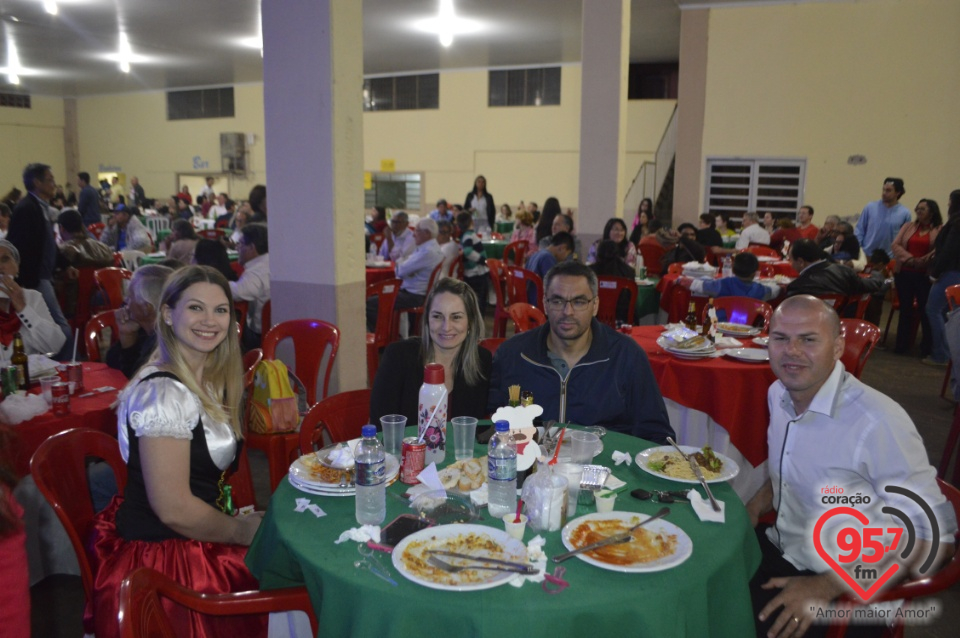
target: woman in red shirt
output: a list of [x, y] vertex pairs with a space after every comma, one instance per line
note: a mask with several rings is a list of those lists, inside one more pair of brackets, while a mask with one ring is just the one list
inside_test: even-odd
[[[895, 269], [895, 286], [900, 306], [900, 314], [895, 351], [896, 354], [905, 354], [909, 348], [915, 314], [918, 312], [923, 332], [920, 349], [922, 357], [930, 356], [932, 346], [929, 321], [924, 310], [932, 284], [927, 274], [927, 266], [933, 254], [934, 242], [942, 224], [942, 216], [937, 202], [930, 199], [921, 199], [915, 209], [916, 221], [905, 224], [900, 230], [891, 247], [896, 264]], [[918, 311], [913, 308], [916, 299]]]

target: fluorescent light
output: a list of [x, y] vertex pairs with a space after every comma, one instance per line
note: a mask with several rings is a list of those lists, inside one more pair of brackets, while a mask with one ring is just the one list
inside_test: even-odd
[[119, 37], [118, 62], [120, 70], [124, 73], [130, 73], [130, 64], [132, 56], [132, 50], [125, 32], [120, 32]]
[[21, 69], [18, 51], [12, 38], [10, 38], [8, 32], [7, 63], [6, 73], [8, 81], [14, 85], [19, 85], [20, 81], [19, 76]]
[[480, 21], [460, 17], [456, 15], [453, 0], [440, 0], [438, 16], [412, 21], [412, 27], [419, 31], [438, 35], [440, 44], [445, 47], [451, 46], [456, 35], [470, 34], [483, 30], [484, 26]]
[[46, 12], [51, 15], [58, 15], [58, 6], [55, 0], [43, 0], [43, 5]]

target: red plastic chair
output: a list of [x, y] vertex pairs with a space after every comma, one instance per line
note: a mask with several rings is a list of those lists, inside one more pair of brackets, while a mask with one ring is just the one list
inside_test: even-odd
[[855, 304], [856, 306], [854, 318], [864, 320], [865, 313], [869, 305], [872, 298], [872, 293], [864, 293], [858, 296], [855, 295], [848, 298], [848, 304]]
[[263, 351], [260, 347], [247, 351], [243, 356], [244, 380], [244, 386], [246, 387], [252, 384], [256, 367], [263, 358]]
[[598, 281], [598, 289], [599, 305], [597, 317], [599, 321], [612, 327], [616, 327], [617, 315], [617, 306], [624, 290], [629, 293], [629, 305], [626, 320], [627, 324], [633, 324], [638, 289], [634, 280], [622, 277], [608, 276], [599, 276]]
[[161, 601], [161, 597], [199, 613], [213, 616], [238, 615], [262, 615], [277, 611], [303, 610], [310, 620], [312, 632], [316, 635], [319, 627], [306, 587], [299, 587], [262, 591], [253, 591], [219, 594], [205, 594], [186, 588], [153, 569], [141, 567], [129, 574], [121, 583], [119, 607], [120, 632], [121, 638], [178, 638], [175, 630]]
[[509, 315], [506, 310], [505, 293], [504, 289], [505, 285], [505, 278], [502, 260], [488, 258], [485, 262], [489, 270], [489, 274], [496, 301], [494, 310], [493, 325], [493, 337], [497, 338], [505, 336], [507, 322]]
[[104, 330], [110, 329], [110, 346], [119, 341], [119, 336], [114, 310], [108, 310], [100, 313], [91, 318], [87, 323], [84, 331], [87, 355], [88, 360], [92, 362], [100, 362], [100, 343]]
[[516, 241], [507, 244], [504, 248], [502, 260], [504, 264], [510, 265], [522, 268], [525, 262], [525, 257], [529, 247], [527, 241]]
[[755, 244], [750, 244], [742, 251], [751, 253], [759, 257], [773, 257], [778, 259], [782, 258], [781, 254], [776, 250], [767, 245]]
[[532, 284], [535, 289], [535, 303], [531, 305], [535, 305], [539, 311], [543, 312], [543, 284], [539, 275], [532, 271], [523, 268], [515, 267], [508, 267], [505, 269], [506, 281], [506, 302], [508, 306], [518, 302], [528, 303], [528, 284]]
[[661, 260], [667, 250], [658, 244], [644, 243], [638, 243], [638, 250], [642, 256], [649, 275], [662, 275], [662, 270]]
[[261, 311], [261, 334], [268, 332], [272, 325], [271, 300], [267, 300], [264, 304]]
[[114, 263], [114, 267], [123, 267], [123, 257], [122, 252], [116, 251], [113, 253]]
[[300, 454], [307, 454], [328, 444], [347, 441], [360, 437], [362, 426], [370, 422], [369, 413], [371, 389], [363, 389], [344, 392], [328, 397], [311, 408], [302, 421], [298, 441]]
[[[317, 403], [317, 386], [325, 353], [329, 344], [331, 350], [327, 360], [320, 399], [326, 397], [331, 373], [339, 345], [339, 329], [331, 324], [316, 319], [300, 319], [280, 323], [272, 328], [263, 338], [261, 345], [264, 359], [277, 359], [277, 345], [289, 337], [293, 342], [295, 357], [294, 372], [306, 388], [308, 405]], [[275, 490], [287, 472], [289, 454], [299, 445], [299, 435], [295, 432], [290, 433], [262, 434], [248, 431], [246, 435], [247, 443], [251, 448], [263, 450], [267, 454], [271, 489]]]
[[247, 319], [249, 308], [249, 302], [244, 300], [234, 299], [234, 305], [239, 331], [238, 338], [240, 338], [242, 343], [242, 336], [247, 324]]
[[846, 295], [831, 293], [826, 293], [822, 294], [814, 295], [815, 296], [833, 307], [838, 314], [841, 314], [847, 303], [848, 298]]
[[880, 340], [881, 333], [879, 328], [872, 323], [859, 319], [844, 318], [840, 320], [841, 326], [841, 334], [845, 339], [845, 349], [840, 359], [847, 371], [859, 379], [867, 361], [874, 348]]
[[683, 269], [683, 263], [675, 262], [668, 266], [667, 274], [670, 275], [675, 274], [682, 275]]
[[99, 240], [102, 234], [105, 227], [105, 223], [94, 223], [87, 226], [88, 230], [92, 233], [97, 240]]
[[464, 274], [463, 255], [461, 251], [457, 257], [450, 264], [450, 266], [445, 276], [463, 281], [465, 276]]
[[495, 354], [496, 351], [501, 344], [506, 341], [506, 338], [487, 338], [482, 340], [481, 340], [479, 345], [484, 348], [491, 352], [491, 354]]
[[370, 236], [371, 243], [375, 245], [378, 254], [385, 239], [384, 235], [381, 233], [375, 233]]
[[102, 432], [93, 429], [77, 428], [64, 431], [50, 437], [37, 448], [30, 462], [31, 474], [38, 489], [50, 504], [66, 531], [77, 557], [86, 600], [91, 600], [93, 593], [93, 572], [86, 550], [86, 546], [95, 514], [91, 496], [87, 488], [86, 457], [93, 457], [101, 459], [108, 463], [114, 473], [119, 493], [123, 494], [127, 479], [127, 467], [121, 456], [117, 440]]
[[214, 229], [205, 229], [197, 230], [196, 233], [200, 238], [215, 240], [219, 240], [220, 237], [224, 236], [225, 232], [223, 229], [212, 228]]
[[546, 316], [536, 307], [524, 302], [518, 302], [510, 305], [506, 310], [512, 320], [514, 325], [515, 333], [519, 333], [536, 328], [546, 323]]
[[[954, 586], [960, 579], [960, 551], [957, 551], [941, 569], [932, 575], [916, 580], [908, 580], [884, 591], [868, 601], [871, 605], [885, 601], [922, 599]], [[938, 478], [937, 483], [941, 491], [950, 503], [958, 517], [960, 517], [960, 490]], [[846, 633], [847, 621], [842, 621], [830, 625], [827, 634], [828, 638], [842, 638]], [[892, 626], [888, 626], [886, 635], [902, 637], [904, 633], [903, 617], [898, 617]], [[856, 605], [864, 604], [859, 598], [845, 595], [839, 600], [845, 604]], [[848, 619], [854, 615], [850, 614], [844, 617]]]
[[70, 321], [71, 327], [83, 329], [93, 313], [92, 308], [92, 298], [94, 293], [98, 288], [94, 274], [96, 269], [92, 267], [79, 267], [77, 280], [78, 288], [76, 306], [74, 314]]
[[[422, 316], [424, 312], [424, 306], [418, 306], [409, 308], [396, 309], [393, 318], [392, 334], [394, 338], [399, 338], [399, 320], [401, 314], [408, 314], [409, 335], [419, 335]], [[442, 261], [432, 271], [428, 282], [427, 291], [427, 296], [432, 289], [437, 279], [441, 276], [441, 272], [443, 264]]]
[[[745, 325], [754, 326], [758, 323], [760, 317], [763, 321], [762, 328], [765, 332], [769, 330], [769, 326], [773, 311], [772, 307], [764, 301], [742, 296], [714, 297], [714, 306], [717, 311], [724, 310], [728, 322]], [[705, 319], [706, 306], [701, 313], [701, 324]]]
[[121, 307], [124, 301], [123, 286], [123, 280], [131, 280], [133, 272], [124, 268], [110, 267], [95, 270], [94, 274], [94, 278], [98, 287], [102, 290], [108, 299], [109, 309], [116, 309]]
[[[955, 407], [953, 420], [950, 428], [937, 473], [938, 477], [946, 481], [947, 479], [946, 475], [950, 465], [951, 460], [958, 451], [958, 442], [960, 442], [960, 403]], [[960, 456], [958, 456], [950, 482], [954, 485], [960, 485]]]
[[373, 296], [378, 296], [378, 310], [377, 321], [374, 333], [366, 333], [368, 380], [371, 387], [379, 364], [380, 356], [380, 350], [391, 342], [392, 332], [392, 322], [395, 303], [402, 281], [396, 278], [392, 278], [368, 285], [366, 295], [368, 299]]

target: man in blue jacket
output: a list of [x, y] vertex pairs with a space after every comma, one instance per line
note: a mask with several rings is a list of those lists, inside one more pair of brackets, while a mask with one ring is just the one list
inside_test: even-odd
[[633, 340], [598, 322], [595, 318], [599, 307], [597, 277], [590, 268], [577, 262], [562, 262], [546, 273], [544, 298], [548, 323], [536, 329], [519, 334], [502, 344], [495, 353], [491, 377], [488, 407], [491, 412], [508, 403], [508, 387], [515, 384], [533, 392], [535, 402], [544, 408], [542, 419], [584, 425], [601, 425], [610, 430], [626, 433], [659, 443], [666, 443], [666, 436], [674, 436], [662, 397], [645, 354]]

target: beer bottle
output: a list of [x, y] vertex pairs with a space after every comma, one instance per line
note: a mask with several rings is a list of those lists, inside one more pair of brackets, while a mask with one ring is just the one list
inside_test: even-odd
[[696, 332], [697, 323], [698, 323], [695, 310], [696, 310], [694, 301], [689, 301], [688, 312], [686, 316], [683, 321], [683, 324], [689, 329]]
[[18, 331], [14, 337], [14, 350], [10, 361], [12, 365], [18, 367], [18, 389], [28, 390], [30, 384], [29, 365], [22, 338]]

